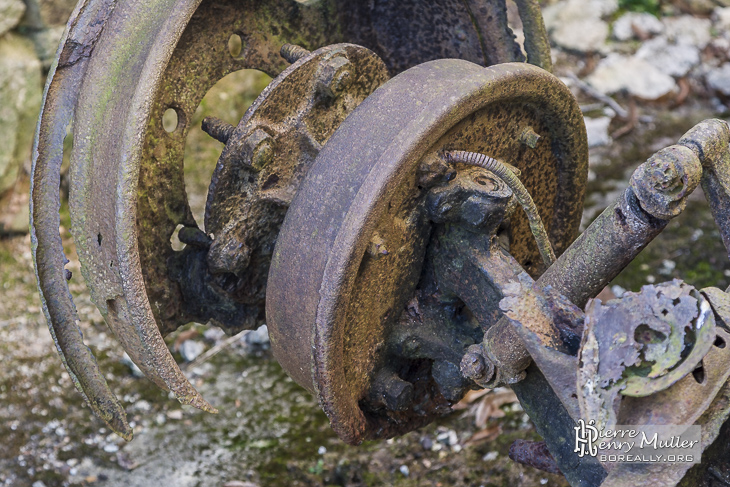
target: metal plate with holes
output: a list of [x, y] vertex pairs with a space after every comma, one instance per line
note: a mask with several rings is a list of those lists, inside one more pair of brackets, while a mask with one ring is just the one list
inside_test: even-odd
[[[351, 44], [335, 44], [320, 49], [300, 59], [271, 82], [250, 108], [230, 135], [214, 172], [207, 200], [205, 225], [206, 233], [215, 236], [209, 249], [202, 253], [211, 274], [211, 285], [244, 310], [226, 321], [213, 315], [230, 333], [253, 328], [264, 320], [266, 281], [275, 241], [285, 214], [302, 180], [322, 147], [342, 121], [379, 86], [389, 78], [385, 64], [371, 50]], [[196, 276], [188, 276], [185, 270], [193, 267], [182, 265], [180, 284], [184, 294], [188, 289], [186, 282], [195, 281]], [[205, 306], [194, 298], [200, 295], [195, 288], [190, 291], [190, 304]]]
[[[458, 149], [485, 153], [520, 168], [523, 182], [534, 198], [557, 254], [564, 250], [576, 235], [581, 214], [587, 166], [586, 136], [579, 107], [569, 90], [551, 74], [529, 65], [507, 64], [485, 69], [466, 61], [442, 60], [422, 64], [403, 73], [385, 84], [350, 115], [320, 153], [287, 214], [272, 258], [267, 299], [267, 318], [275, 356], [297, 382], [316, 393], [338, 436], [350, 443], [404, 432], [424, 423], [425, 418], [414, 418], [398, 431], [386, 427], [387, 418], [365, 414], [358, 404], [366, 395], [389, 330], [413, 294], [418, 281], [430, 232], [423, 210], [424, 189], [417, 184], [416, 171], [424, 157], [433, 157], [442, 149]], [[518, 214], [511, 225], [511, 253], [535, 273], [539, 272], [539, 256], [523, 216]], [[541, 137], [535, 144], [521, 136], [528, 127]], [[387, 247], [387, 255], [371, 255], [372, 242]]]

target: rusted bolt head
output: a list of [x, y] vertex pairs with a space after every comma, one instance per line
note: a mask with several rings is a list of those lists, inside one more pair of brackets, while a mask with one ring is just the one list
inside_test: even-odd
[[693, 151], [684, 146], [674, 145], [658, 151], [636, 169], [631, 178], [630, 185], [643, 210], [655, 217], [666, 220], [673, 218], [683, 211], [686, 206], [688, 196], [699, 184], [702, 172], [702, 167], [699, 160]]
[[259, 171], [272, 162], [275, 155], [274, 144], [274, 140], [268, 132], [260, 128], [256, 128], [245, 140], [243, 149], [244, 157], [252, 168]]
[[520, 142], [525, 145], [532, 149], [536, 148], [538, 142], [541, 137], [539, 134], [537, 134], [531, 126], [526, 126], [523, 130], [520, 135]]
[[396, 377], [393, 377], [385, 386], [383, 394], [384, 405], [391, 411], [402, 411], [407, 409], [413, 401], [414, 388], [412, 384]]
[[324, 63], [320, 68], [316, 81], [316, 88], [318, 92], [324, 96], [331, 98], [335, 98], [343, 93], [351, 84], [353, 79], [351, 62], [345, 56], [336, 56]]
[[494, 375], [495, 369], [491, 361], [484, 354], [480, 345], [471, 345], [467, 350], [461, 361], [460, 366], [461, 373], [466, 377], [478, 383], [488, 382]]

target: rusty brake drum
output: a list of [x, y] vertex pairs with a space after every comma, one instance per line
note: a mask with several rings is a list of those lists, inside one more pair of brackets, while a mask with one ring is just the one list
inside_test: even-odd
[[[453, 177], [453, 173], [437, 179], [441, 150], [465, 150], [484, 153], [516, 166], [540, 213], [555, 251], [560, 254], [576, 237], [581, 216], [587, 170], [587, 146], [582, 114], [572, 94], [557, 78], [542, 70], [519, 62], [485, 68], [462, 60], [437, 60], [404, 71], [381, 87], [352, 113], [329, 140], [305, 178], [285, 218], [274, 252], [268, 280], [267, 317], [275, 357], [297, 382], [317, 395], [337, 434], [349, 443], [401, 434], [433, 420], [453, 403], [440, 395], [422, 361], [411, 361], [400, 375], [414, 385], [409, 407], [383, 408], [372, 404], [374, 378], [389, 367], [389, 337], [428, 268], [426, 256], [432, 226], [427, 215], [425, 197], [429, 190]], [[509, 252], [527, 269], [536, 275], [541, 271], [539, 254], [523, 214], [515, 211], [509, 226]], [[486, 184], [477, 174], [476, 184]], [[458, 173], [469, 169], [457, 165]]]

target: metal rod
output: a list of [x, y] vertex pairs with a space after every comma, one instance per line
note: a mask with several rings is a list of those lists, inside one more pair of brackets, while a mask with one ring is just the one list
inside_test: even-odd
[[550, 267], [556, 259], [543, 223], [536, 206], [528, 191], [514, 173], [504, 163], [483, 154], [464, 151], [448, 151], [443, 153], [444, 160], [448, 163], [462, 163], [480, 167], [494, 173], [509, 186], [528, 217], [529, 225], [537, 244], [539, 251], [546, 266]]

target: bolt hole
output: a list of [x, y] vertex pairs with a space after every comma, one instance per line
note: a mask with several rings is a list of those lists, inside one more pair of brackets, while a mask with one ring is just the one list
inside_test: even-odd
[[162, 124], [165, 131], [169, 133], [172, 133], [176, 131], [180, 125], [180, 122], [177, 110], [171, 107], [166, 110], [163, 115], [162, 120]]
[[634, 334], [634, 338], [636, 343], [645, 344], [656, 344], [666, 340], [667, 336], [661, 332], [653, 329], [646, 324], [640, 324], [635, 330]]
[[239, 59], [242, 57], [243, 49], [243, 42], [241, 36], [237, 34], [232, 34], [228, 40], [228, 50], [231, 56], [235, 59]]
[[478, 185], [485, 186], [489, 191], [493, 191], [497, 186], [497, 183], [493, 179], [483, 175], [480, 175], [476, 177], [475, 176], [474, 180]]
[[713, 345], [718, 348], [723, 349], [725, 348], [726, 344], [725, 340], [722, 337], [718, 336], [717, 335]]
[[694, 378], [698, 384], [703, 384], [705, 380], [705, 373], [704, 368], [702, 364], [701, 363], [695, 370], [693, 370], [692, 374]]
[[102, 242], [102, 237], [101, 233], [98, 233], [97, 238], [98, 245], [101, 246]]

